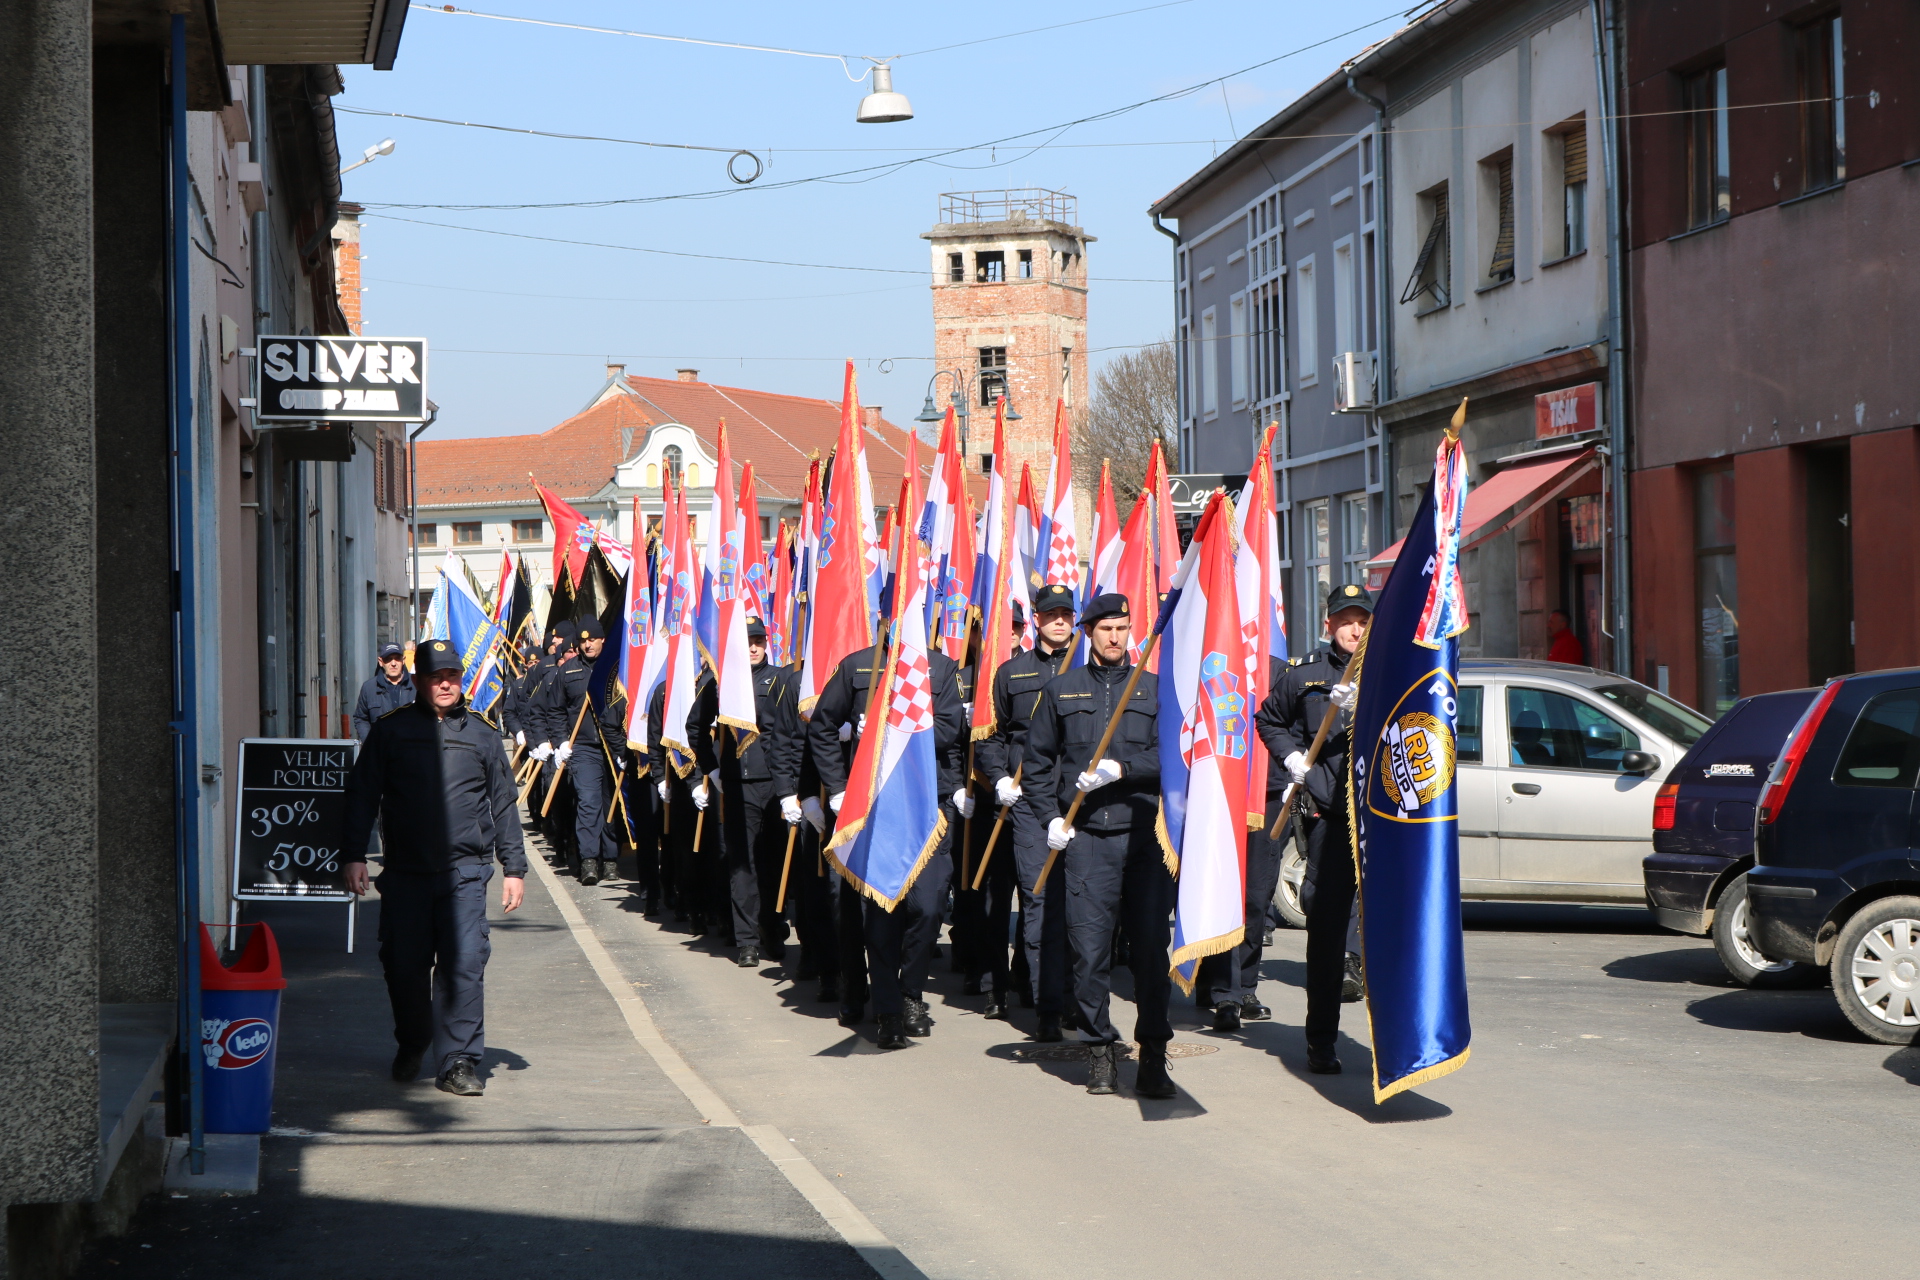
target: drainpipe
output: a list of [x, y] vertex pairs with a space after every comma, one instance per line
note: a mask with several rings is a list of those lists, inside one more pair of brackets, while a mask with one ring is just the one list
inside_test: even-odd
[[200, 971], [200, 820], [197, 662], [197, 588], [193, 537], [195, 440], [193, 427], [189, 245], [190, 176], [187, 163], [186, 106], [187, 59], [185, 14], [170, 15], [170, 108], [169, 147], [172, 191], [169, 264], [172, 343], [170, 444], [172, 453], [171, 520], [175, 626], [173, 717], [178, 968], [177, 1047], [187, 1091], [188, 1169], [194, 1175], [205, 1173]]
[[1392, 338], [1389, 279], [1390, 209], [1388, 154], [1389, 130], [1385, 101], [1362, 90], [1350, 72], [1344, 82], [1348, 92], [1374, 109], [1376, 150], [1375, 168], [1378, 197], [1375, 240], [1375, 304], [1377, 359], [1375, 387], [1376, 411], [1369, 416], [1380, 438], [1380, 461], [1383, 499], [1376, 531], [1380, 548], [1393, 543], [1395, 492], [1391, 437], [1378, 413], [1378, 406], [1391, 400]]
[[1624, 359], [1624, 267], [1620, 201], [1616, 98], [1617, 34], [1613, 9], [1602, 0], [1593, 0], [1594, 56], [1601, 118], [1605, 125], [1601, 132], [1606, 216], [1608, 291], [1608, 470], [1612, 531], [1610, 553], [1603, 556], [1603, 590], [1615, 622], [1612, 632], [1602, 628], [1612, 641], [1612, 670], [1631, 673], [1629, 536], [1626, 473], [1626, 363]]
[[[1178, 322], [1178, 308], [1176, 303], [1176, 325], [1174, 339], [1176, 358], [1176, 450], [1182, 454], [1180, 425], [1185, 404], [1186, 352], [1180, 340]], [[1158, 213], [1150, 210], [1150, 217], [1154, 229], [1171, 240], [1173, 245], [1173, 274], [1177, 300], [1179, 285], [1179, 249], [1183, 242], [1181, 235], [1163, 224]], [[1183, 470], [1190, 464], [1185, 456], [1178, 456], [1178, 464]]]
[[[256, 591], [260, 733], [266, 736], [283, 736], [280, 701], [284, 686], [280, 678], [277, 551], [275, 531], [278, 463], [271, 433], [261, 430], [256, 416], [254, 450], [257, 546]], [[271, 231], [266, 210], [251, 215], [252, 322], [255, 368], [260, 357], [259, 334], [271, 331]], [[272, 175], [266, 173], [269, 115], [265, 107], [266, 89], [265, 67], [255, 65], [246, 69], [251, 158], [261, 165], [270, 190]]]

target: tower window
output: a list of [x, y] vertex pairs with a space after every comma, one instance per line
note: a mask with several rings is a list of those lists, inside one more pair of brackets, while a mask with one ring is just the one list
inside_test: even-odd
[[976, 282], [986, 283], [1006, 281], [1004, 251], [980, 251], [975, 254], [976, 271], [975, 272]]
[[979, 386], [981, 407], [992, 407], [995, 401], [1007, 395], [1007, 360], [1005, 347], [979, 347]]
[[1033, 255], [1032, 250], [1018, 250], [1017, 272], [1018, 278], [1030, 280], [1033, 276]]
[[964, 283], [965, 278], [964, 254], [960, 253], [948, 253], [948, 282]]

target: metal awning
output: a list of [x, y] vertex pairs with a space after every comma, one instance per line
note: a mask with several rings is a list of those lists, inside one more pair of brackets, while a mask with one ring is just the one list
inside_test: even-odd
[[371, 64], [379, 70], [391, 70], [406, 16], [408, 0], [220, 0], [217, 17], [228, 63], [235, 65], [336, 64]]
[[[1462, 520], [1462, 553], [1506, 532], [1600, 467], [1597, 449], [1590, 447], [1575, 452], [1559, 454], [1533, 462], [1525, 462], [1503, 469], [1469, 490]], [[1367, 588], [1377, 591], [1382, 585], [1404, 542], [1404, 538], [1367, 562]], [[1523, 503], [1527, 504], [1510, 519], [1480, 536], [1474, 536], [1505, 512]]]

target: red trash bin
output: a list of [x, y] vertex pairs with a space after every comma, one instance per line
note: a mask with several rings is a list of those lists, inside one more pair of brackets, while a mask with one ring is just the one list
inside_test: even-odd
[[274, 935], [266, 923], [255, 923], [244, 950], [232, 966], [223, 965], [208, 926], [201, 925], [202, 1054], [204, 1059], [203, 1094], [206, 1133], [265, 1133], [270, 1122], [281, 994], [286, 985]]

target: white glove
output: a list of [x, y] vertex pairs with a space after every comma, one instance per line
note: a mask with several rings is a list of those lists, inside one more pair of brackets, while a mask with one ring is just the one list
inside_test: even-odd
[[840, 812], [845, 795], [844, 791], [832, 794], [829, 800], [829, 805], [833, 813], [836, 815]]
[[709, 787], [703, 778], [700, 784], [691, 792], [693, 801], [697, 809], [703, 811], [708, 807], [710, 800]]
[[975, 801], [965, 788], [955, 790], [952, 796], [952, 802], [953, 806], [963, 818], [971, 818], [975, 808]]
[[856, 729], [856, 733], [860, 734], [864, 734], [866, 727], [867, 718], [863, 711], [858, 717]]
[[560, 762], [568, 761], [573, 751], [573, 743], [569, 741], [561, 744], [554, 752], [554, 758]]
[[826, 815], [819, 799], [814, 796], [809, 796], [801, 805], [802, 812], [807, 821], [814, 826], [817, 833], [823, 835], [826, 822]]
[[1121, 765], [1116, 761], [1109, 758], [1098, 761], [1093, 770], [1077, 775], [1075, 787], [1084, 794], [1117, 781], [1121, 775]]
[[1021, 787], [1011, 776], [1000, 779], [996, 784], [995, 788], [997, 801], [1003, 807], [1009, 807], [1019, 800], [1023, 793]]
[[656, 783], [656, 790], [660, 800], [664, 803], [668, 801], [669, 793], [668, 782], [663, 779]]
[[1329, 701], [1337, 708], [1344, 711], [1351, 707], [1357, 695], [1356, 687], [1350, 683], [1340, 683], [1333, 686], [1328, 693]]
[[1309, 768], [1306, 757], [1301, 751], [1294, 751], [1285, 758], [1284, 765], [1295, 785], [1304, 784]]
[[526, 742], [524, 731], [516, 731], [514, 736], [516, 745], [524, 747]]
[[543, 763], [552, 757], [552, 748], [550, 744], [541, 741], [531, 752], [532, 758]]
[[853, 733], [853, 726], [851, 722], [845, 722], [839, 728], [838, 735], [839, 740], [843, 742], [851, 740]]
[[1050, 849], [1057, 851], [1065, 849], [1075, 836], [1075, 829], [1066, 825], [1063, 819], [1055, 818], [1050, 821], [1047, 832], [1047, 842]]
[[802, 809], [797, 796], [786, 796], [781, 798], [780, 803], [782, 817], [789, 826], [797, 826], [803, 819]]

